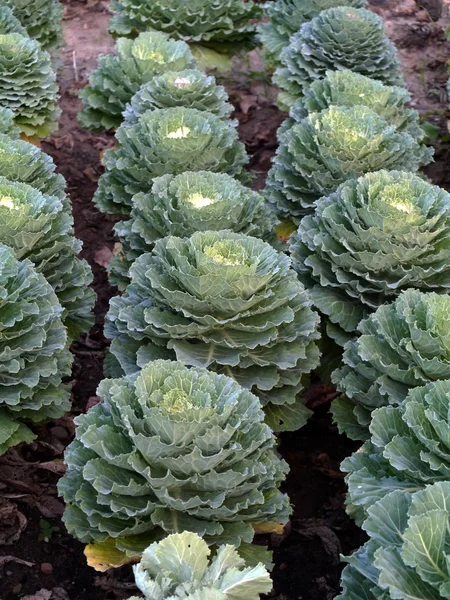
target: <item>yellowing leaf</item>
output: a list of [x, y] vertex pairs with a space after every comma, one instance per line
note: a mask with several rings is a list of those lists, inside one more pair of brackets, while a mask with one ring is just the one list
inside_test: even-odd
[[41, 144], [39, 138], [35, 136], [29, 136], [22, 132], [20, 136], [20, 139], [34, 145], [35, 146], [39, 148], [41, 148]]
[[284, 525], [280, 523], [274, 522], [266, 522], [264, 523], [259, 523], [253, 525], [254, 530], [258, 533], [271, 533], [282, 534], [284, 530]]
[[87, 545], [84, 551], [88, 565], [97, 571], [104, 572], [111, 568], [115, 568], [138, 561], [138, 559], [130, 557], [124, 552], [120, 551], [116, 546], [115, 541], [111, 538], [109, 538], [103, 542], [99, 542]]
[[282, 222], [275, 227], [275, 232], [279, 240], [283, 242], [287, 242], [292, 234], [296, 231], [297, 227], [292, 221], [288, 220]]
[[229, 72], [232, 68], [232, 61], [229, 56], [197, 44], [190, 45], [190, 48], [192, 53], [199, 63], [200, 68], [207, 70], [216, 70], [221, 73]]

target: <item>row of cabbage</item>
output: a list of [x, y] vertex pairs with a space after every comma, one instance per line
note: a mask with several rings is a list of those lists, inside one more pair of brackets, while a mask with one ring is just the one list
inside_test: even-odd
[[[290, 251], [297, 270], [325, 324], [327, 336], [344, 347], [343, 366], [335, 370], [331, 378], [344, 395], [333, 402], [333, 414], [340, 430], [355, 440], [366, 440], [362, 448], [342, 464], [349, 490], [347, 499], [348, 513], [368, 532], [370, 540], [350, 558], [343, 574], [341, 600], [429, 599], [450, 598], [449, 539], [450, 493], [450, 352], [449, 239], [450, 195], [416, 172], [432, 160], [432, 152], [423, 145], [424, 136], [416, 112], [406, 107], [410, 97], [401, 84], [395, 49], [384, 35], [381, 19], [363, 8], [364, 2], [312, 2], [274, 1], [266, 6], [273, 20], [262, 27], [268, 56], [277, 66], [274, 77], [281, 90], [279, 104], [290, 109], [290, 116], [279, 132], [280, 146], [267, 182], [266, 195], [282, 219], [290, 219], [298, 229], [291, 238]], [[294, 17], [306, 21], [299, 31], [291, 31]], [[328, 8], [314, 16], [314, 7]]]
[[78, 257], [82, 243], [75, 238], [70, 202], [65, 192], [65, 182], [62, 176], [55, 173], [55, 166], [50, 157], [39, 149], [39, 139], [57, 129], [59, 114], [55, 62], [48, 51], [58, 49], [62, 42], [62, 6], [54, 0], [7, 0], [0, 4], [0, 317], [0, 454], [19, 442], [31, 442], [34, 438], [33, 425], [63, 416], [70, 408], [70, 388], [63, 382], [70, 377], [72, 360], [69, 343], [91, 328], [93, 322], [92, 311], [95, 295], [89, 287], [92, 277], [89, 265]]
[[[255, 600], [273, 587], [266, 568], [271, 556], [264, 547], [252, 545], [255, 532], [281, 531], [291, 512], [289, 498], [278, 490], [289, 469], [276, 452], [274, 429], [301, 427], [309, 413], [297, 396], [305, 375], [318, 363], [318, 318], [286, 255], [274, 248], [277, 217], [261, 195], [244, 186], [252, 180], [245, 167], [249, 159], [230, 115], [233, 109], [225, 89], [201, 69], [188, 44], [161, 31], [141, 32], [136, 38], [118, 38], [115, 54], [102, 57], [81, 95], [84, 107], [78, 119], [85, 128], [115, 130], [116, 146], [103, 154], [104, 171], [93, 200], [100, 211], [118, 219], [115, 229], [121, 244], [109, 267], [109, 278], [123, 293], [112, 299], [104, 332], [112, 341], [105, 367], [112, 379], [103, 380], [98, 391], [101, 402], [77, 419], [76, 438], [64, 453], [67, 470], [58, 487], [66, 503], [64, 519], [68, 531], [84, 543], [89, 564], [101, 569], [143, 557], [135, 571], [137, 584], [146, 598], [209, 598], [231, 600], [241, 595]], [[215, 553], [209, 566], [211, 547]]]

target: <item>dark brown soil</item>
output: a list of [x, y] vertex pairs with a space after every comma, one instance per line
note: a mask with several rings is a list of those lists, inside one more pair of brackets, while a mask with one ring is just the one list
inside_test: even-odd
[[[95, 328], [72, 346], [75, 357], [72, 414], [55, 424], [41, 429], [38, 443], [8, 454], [0, 460], [0, 600], [101, 600], [129, 597], [134, 591], [131, 569], [126, 567], [100, 575], [86, 565], [82, 546], [67, 534], [60, 519], [64, 505], [57, 499], [56, 484], [63, 465], [49, 461], [62, 458], [62, 451], [74, 434], [73, 417], [86, 409], [103, 375], [102, 364], [107, 343], [102, 334], [102, 324], [109, 300], [116, 291], [109, 286], [104, 268], [114, 244], [111, 221], [96, 211], [91, 201], [101, 171], [100, 153], [114, 142], [111, 135], [91, 135], [77, 126], [76, 116], [80, 106], [76, 93], [84, 84], [100, 53], [110, 52], [113, 44], [106, 32], [108, 16], [103, 0], [71, 1], [66, 3], [65, 33], [67, 45], [63, 52], [60, 73], [63, 115], [60, 130], [42, 145], [53, 157], [60, 172], [66, 177], [73, 206], [76, 234], [84, 243], [83, 256], [91, 263], [94, 274], [94, 287], [98, 295]], [[284, 487], [294, 505], [294, 514], [289, 528], [283, 536], [272, 536], [269, 542], [274, 551], [274, 590], [270, 596], [282, 600], [330, 600], [338, 593], [341, 568], [339, 553], [350, 553], [364, 541], [363, 535], [344, 513], [345, 484], [338, 464], [357, 447], [332, 427], [328, 410], [333, 391], [315, 384], [309, 392], [309, 402], [316, 412], [308, 425], [298, 432], [280, 436], [280, 451], [292, 468]], [[408, 84], [414, 95], [414, 105], [445, 132], [446, 126], [446, 62], [449, 52], [441, 29], [446, 22], [435, 23], [410, 0], [401, 1], [373, 0], [374, 9], [384, 17], [390, 34], [399, 46]], [[254, 188], [262, 188], [276, 145], [276, 131], [284, 116], [274, 105], [274, 92], [258, 55], [254, 53], [235, 67], [232, 78], [223, 79], [235, 106], [241, 135], [251, 156], [250, 168], [256, 175]], [[448, 165], [449, 144], [446, 138], [438, 144], [437, 162], [427, 171], [437, 184], [450, 186]]]

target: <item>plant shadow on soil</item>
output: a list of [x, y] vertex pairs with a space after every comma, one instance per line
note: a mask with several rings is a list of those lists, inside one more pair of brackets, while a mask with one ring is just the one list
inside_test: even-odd
[[[73, 409], [71, 414], [55, 424], [40, 428], [38, 442], [0, 459], [0, 600], [100, 600], [129, 598], [135, 592], [131, 568], [126, 567], [100, 575], [86, 565], [82, 545], [68, 535], [60, 519], [63, 507], [56, 494], [57, 469], [48, 465], [49, 461], [62, 458], [62, 451], [74, 434], [73, 417], [87, 409], [103, 375], [103, 359], [108, 345], [102, 333], [103, 320], [110, 298], [117, 291], [109, 286], [103, 265], [114, 248], [113, 221], [98, 212], [91, 202], [102, 168], [100, 162], [101, 152], [114, 144], [111, 134], [92, 134], [78, 127], [76, 117], [80, 104], [77, 95], [95, 64], [99, 54], [109, 52], [114, 44], [107, 34], [108, 14], [104, 0], [75, 1], [65, 3], [66, 46], [61, 55], [60, 78], [63, 113], [60, 130], [43, 144], [43, 149], [53, 156], [60, 172], [66, 177], [73, 206], [76, 235], [84, 241], [83, 255], [93, 267], [95, 289], [99, 299], [95, 308], [96, 324], [92, 331], [73, 345], [75, 360], [73, 375]], [[364, 541], [364, 535], [346, 515], [344, 508], [345, 486], [338, 464], [359, 446], [338, 434], [330, 419], [328, 409], [334, 391], [316, 383], [308, 395], [315, 414], [300, 432], [281, 434], [280, 451], [292, 468], [284, 487], [295, 507], [291, 524], [283, 536], [272, 536], [266, 540], [274, 551], [274, 590], [270, 596], [279, 600], [331, 600], [338, 592], [342, 565], [338, 555], [350, 553]], [[447, 77], [445, 63], [448, 52], [442, 32], [442, 24], [433, 24], [408, 0], [395, 4], [395, 11], [377, 0], [374, 8], [386, 18], [388, 30], [399, 47], [408, 83], [414, 94], [414, 105], [422, 112], [433, 113], [432, 122], [445, 130], [446, 123], [444, 90]], [[258, 56], [253, 56], [240, 65], [232, 79], [223, 79], [235, 107], [241, 137], [251, 155], [250, 168], [255, 174], [254, 189], [261, 189], [277, 145], [276, 131], [285, 116], [273, 105], [274, 91], [269, 86]], [[436, 161], [427, 171], [436, 183], [445, 187], [450, 183], [449, 172], [442, 165], [448, 162], [449, 144], [438, 145]], [[45, 519], [54, 529], [45, 542], [40, 519]]]

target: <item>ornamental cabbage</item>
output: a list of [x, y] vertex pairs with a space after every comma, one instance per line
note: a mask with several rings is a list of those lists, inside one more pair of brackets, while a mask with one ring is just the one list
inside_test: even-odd
[[282, 130], [286, 129], [305, 118], [311, 113], [320, 112], [334, 106], [352, 107], [358, 105], [366, 106], [382, 117], [391, 125], [395, 126], [398, 131], [405, 131], [419, 141], [423, 140], [425, 134], [419, 123], [419, 111], [407, 107], [412, 95], [403, 87], [385, 85], [381, 82], [348, 70], [341, 71], [328, 71], [323, 79], [317, 80], [304, 90], [304, 96], [297, 99], [291, 108], [290, 117], [282, 125]]
[[0, 105], [6, 108], [10, 108], [15, 114], [15, 123], [26, 136], [46, 137], [57, 128], [60, 111], [57, 106], [58, 96], [58, 87], [56, 81], [56, 75], [53, 69], [50, 55], [41, 49], [39, 42], [16, 33], [0, 35]]
[[332, 403], [332, 410], [339, 429], [353, 439], [366, 439], [373, 409], [384, 406], [402, 404], [410, 389], [424, 385], [431, 381], [450, 379], [450, 339], [449, 334], [450, 296], [446, 294], [424, 293], [410, 288], [401, 294], [393, 303], [379, 307], [377, 311], [359, 324], [358, 330], [361, 335], [354, 341], [347, 343], [344, 354], [344, 366], [334, 372], [332, 378], [339, 391], [346, 394]]
[[166, 72], [195, 68], [197, 64], [188, 47], [185, 43], [169, 39], [166, 34], [155, 32], [148, 32], [140, 34], [136, 40], [118, 39], [115, 49], [117, 54], [101, 56], [98, 61], [97, 68], [91, 73], [88, 86], [83, 89], [79, 94], [84, 106], [78, 117], [82, 127], [98, 130], [105, 129], [115, 129], [120, 126], [123, 120], [122, 114], [127, 105], [142, 85], [152, 80], [156, 75], [160, 75]]
[[360, 321], [381, 305], [392, 300], [408, 287], [429, 291], [450, 292], [450, 194], [411, 173], [394, 171], [379, 171], [342, 184], [334, 194], [318, 199], [314, 215], [304, 217], [296, 233], [291, 238], [291, 250], [294, 266], [304, 284], [310, 291], [315, 306], [331, 321], [330, 332], [341, 328], [350, 335], [355, 332]]
[[[7, 135], [0, 133], [0, 176], [4, 177], [12, 181], [27, 183], [45, 195], [51, 196], [55, 196], [62, 201], [67, 211], [70, 211], [70, 202], [65, 192], [65, 181], [62, 175], [55, 173], [55, 165], [51, 157], [45, 153], [33, 144], [17, 139], [12, 139]], [[5, 121], [2, 126], [5, 127]]]
[[146, 194], [140, 193], [133, 197], [133, 206], [130, 220], [120, 222], [114, 227], [122, 245], [122, 252], [110, 261], [110, 281], [123, 289], [129, 284], [128, 271], [133, 261], [142, 254], [152, 250], [157, 240], [169, 235], [181, 237], [187, 237], [198, 231], [214, 231], [226, 229], [269, 240], [275, 237], [274, 232], [277, 221], [275, 215], [261, 195], [245, 187], [229, 175], [200, 171], [198, 172], [186, 172], [179, 175], [165, 175], [155, 179], [150, 193]]
[[304, 94], [304, 89], [310, 86], [315, 80], [324, 78], [328, 70], [340, 70], [347, 69], [380, 81], [386, 84], [404, 84], [400, 72], [400, 64], [395, 46], [385, 34], [383, 21], [379, 16], [368, 10], [342, 6], [323, 11], [317, 17], [302, 25], [301, 29], [290, 38], [289, 44], [282, 52], [280, 57], [282, 66], [275, 71], [274, 82], [283, 90], [278, 99], [280, 106], [289, 108], [297, 98]]
[[180, 2], [180, 0], [112, 0], [111, 10], [116, 13], [110, 23], [110, 31], [116, 36], [135, 37], [139, 32], [151, 30], [161, 31], [176, 39], [199, 43], [204, 46], [226, 52], [235, 53], [243, 49], [252, 49], [256, 44], [256, 27], [252, 20], [257, 19], [262, 15], [262, 8], [250, 0], [197, 0], [193, 2]]
[[15, 117], [14, 113], [9, 109], [4, 107], [0, 107], [0, 136], [7, 135], [9, 138], [18, 139], [20, 135], [20, 129], [16, 126], [14, 121]]
[[263, 423], [264, 416], [258, 398], [228, 377], [197, 368], [188, 368], [181, 363], [159, 360], [146, 366], [137, 378], [104, 380], [97, 390], [102, 402], [77, 418], [76, 438], [65, 451], [67, 470], [58, 487], [66, 503], [64, 521], [69, 532], [84, 543], [101, 542], [112, 537], [117, 548], [131, 555], [139, 555], [150, 542], [167, 533], [190, 531], [204, 537], [208, 544], [231, 543], [236, 546], [252, 542], [257, 524], [286, 523], [290, 513], [289, 499], [277, 489], [288, 471], [288, 465], [275, 453], [276, 439], [268, 426]]
[[293, 219], [297, 224], [302, 216], [312, 213], [319, 198], [337, 190], [339, 185], [350, 179], [355, 179], [365, 174], [383, 169], [395, 169], [415, 172], [422, 165], [428, 164], [432, 160], [433, 150], [422, 145], [406, 131], [399, 131], [382, 117], [369, 108], [361, 105], [352, 107], [331, 107], [319, 113], [314, 113], [289, 129], [281, 135], [280, 144], [268, 177], [266, 189], [266, 196], [282, 217]]
[[449, 526], [450, 512], [450, 481], [436, 483], [414, 494], [398, 490], [393, 492], [375, 504], [369, 511], [369, 516], [363, 526], [370, 538], [363, 548], [354, 555], [347, 558], [348, 565], [343, 572], [343, 593], [336, 598], [342, 600], [387, 600], [393, 598], [400, 600], [437, 600], [450, 597], [450, 558], [449, 554], [450, 534]]
[[310, 309], [311, 301], [290, 265], [290, 258], [261, 240], [229, 231], [195, 233], [189, 238], [166, 237], [156, 242], [153, 252], [140, 256], [130, 269], [131, 283], [123, 296], [112, 298], [105, 328], [106, 336], [112, 338], [111, 350], [125, 372], [132, 374], [154, 358], [175, 358], [189, 365], [208, 368], [231, 376], [258, 395], [265, 408], [267, 421], [274, 431], [299, 429], [311, 414], [297, 395], [303, 388], [303, 376], [317, 366], [320, 357], [316, 342], [318, 336], [318, 316]]
[[86, 261], [76, 257], [81, 250], [82, 242], [73, 236], [73, 218], [65, 208], [64, 203], [55, 196], [44, 196], [36, 189], [24, 183], [13, 182], [0, 176], [0, 242], [12, 247], [18, 260], [28, 259], [33, 263], [38, 273], [42, 273], [53, 288], [64, 310], [62, 318], [71, 339], [76, 339], [80, 334], [89, 330], [93, 324], [92, 310], [95, 300], [95, 293], [88, 287], [92, 280], [91, 269]]
[[120, 216], [129, 216], [132, 208], [132, 197], [139, 192], [150, 193], [154, 178], [167, 174], [180, 174], [186, 171], [204, 170], [231, 174], [247, 182], [249, 177], [242, 167], [249, 161], [244, 145], [238, 141], [238, 134], [232, 122], [225, 122], [217, 116], [193, 109], [181, 108], [171, 108], [162, 110], [148, 111], [142, 115], [137, 124], [119, 128], [116, 134], [119, 147], [105, 151], [104, 160], [106, 173], [100, 178], [94, 201], [100, 211]]
[[450, 379], [430, 383], [425, 386], [411, 389], [401, 405], [378, 408], [373, 412], [370, 427], [371, 439], [363, 445], [362, 449], [343, 461], [341, 469], [347, 473], [346, 481], [348, 485], [348, 512], [360, 524], [364, 521], [371, 506], [390, 492], [397, 489], [412, 491], [422, 489], [427, 485], [450, 479], [450, 418], [448, 408], [450, 404]]
[[268, 23], [263, 23], [258, 27], [264, 51], [267, 59], [278, 65], [280, 62], [280, 56], [282, 51], [289, 43], [290, 37], [299, 30], [302, 24], [309, 21], [318, 16], [321, 11], [334, 7], [343, 5], [358, 8], [364, 8], [367, 4], [367, 0], [273, 0], [264, 4], [264, 8], [265, 16], [270, 19]]
[[168, 72], [154, 78], [142, 86], [133, 97], [123, 113], [124, 125], [133, 125], [137, 123], [141, 115], [148, 110], [178, 107], [184, 107], [212, 113], [224, 119], [228, 118], [235, 109], [228, 101], [228, 95], [223, 86], [217, 85], [214, 77], [196, 69]]
[[60, 47], [63, 43], [63, 31], [62, 27], [63, 11], [63, 5], [57, 0], [3, 0], [3, 3], [9, 6], [26, 30], [29, 36], [36, 39], [44, 50], [50, 51]]
[[[211, 551], [205, 541], [195, 533], [185, 531], [170, 535], [160, 542], [151, 544], [144, 552], [140, 563], [133, 567], [137, 586], [144, 595], [145, 600], [199, 600], [234, 600], [241, 598], [248, 600], [260, 600], [259, 594], [271, 592], [272, 584], [269, 573], [261, 563], [254, 567], [246, 567], [245, 562], [232, 545], [221, 545], [214, 557], [210, 560]], [[139, 600], [136, 596], [128, 600]]]
[[38, 423], [59, 418], [70, 409], [70, 394], [61, 383], [61, 378], [70, 374], [72, 357], [66, 346], [66, 332], [60, 318], [62, 309], [50, 285], [41, 274], [37, 273], [29, 260], [18, 261], [10, 248], [0, 243], [0, 373], [0, 454], [4, 453], [8, 448], [21, 442], [30, 442], [36, 437], [25, 423]]
[[17, 33], [24, 36], [28, 35], [26, 30], [21, 24], [12, 11], [8, 6], [2, 5], [0, 8], [0, 34], [4, 34]]

